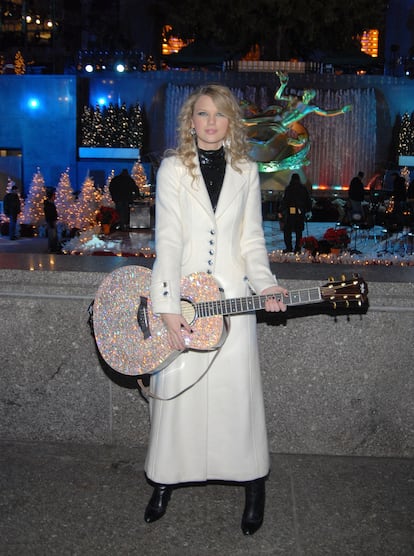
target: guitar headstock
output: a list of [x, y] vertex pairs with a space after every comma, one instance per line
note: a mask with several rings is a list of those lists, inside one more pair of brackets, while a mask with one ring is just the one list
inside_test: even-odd
[[368, 286], [361, 276], [355, 274], [349, 279], [342, 275], [341, 280], [336, 281], [330, 278], [329, 282], [320, 288], [323, 300], [329, 302], [335, 309], [339, 306], [347, 308], [355, 304], [360, 307], [367, 303], [368, 299]]

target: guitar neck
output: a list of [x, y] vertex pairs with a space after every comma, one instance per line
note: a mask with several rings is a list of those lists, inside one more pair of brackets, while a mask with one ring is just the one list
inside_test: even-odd
[[285, 304], [290, 306], [299, 305], [303, 305], [317, 303], [322, 301], [321, 288], [317, 287], [313, 288], [289, 291], [287, 297], [281, 294], [263, 295], [254, 295], [246, 297], [232, 298], [221, 300], [201, 302], [195, 304], [196, 310], [199, 317], [207, 317], [217, 315], [223, 315], [238, 314], [260, 310], [264, 309], [265, 305], [267, 299], [275, 297], [279, 300], [283, 300]]

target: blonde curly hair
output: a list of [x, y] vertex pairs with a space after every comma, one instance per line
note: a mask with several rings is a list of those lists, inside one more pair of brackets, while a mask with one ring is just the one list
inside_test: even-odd
[[240, 172], [238, 165], [243, 161], [250, 160], [249, 153], [250, 146], [247, 140], [246, 132], [246, 128], [243, 122], [241, 108], [236, 98], [227, 86], [215, 84], [211, 84], [201, 87], [195, 91], [186, 99], [181, 108], [178, 119], [178, 146], [173, 152], [181, 159], [184, 165], [188, 168], [191, 175], [195, 178], [195, 170], [197, 166], [194, 160], [197, 150], [197, 145], [195, 137], [191, 132], [192, 128], [192, 119], [194, 111], [194, 105], [200, 97], [206, 95], [210, 97], [219, 111], [225, 115], [229, 121], [227, 136], [224, 142], [226, 157], [230, 162], [233, 168]]

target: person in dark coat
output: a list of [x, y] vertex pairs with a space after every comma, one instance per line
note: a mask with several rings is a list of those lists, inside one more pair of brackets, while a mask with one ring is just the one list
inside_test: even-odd
[[364, 173], [365, 172], [359, 171], [357, 176], [353, 177], [350, 183], [348, 192], [348, 196], [350, 208], [350, 223], [354, 220], [364, 220], [364, 212], [362, 203], [363, 203], [365, 196], [365, 192], [363, 183]]
[[112, 199], [116, 206], [116, 210], [119, 215], [119, 222], [121, 230], [125, 231], [129, 229], [130, 203], [131, 204], [135, 198], [139, 198], [140, 195], [139, 190], [134, 180], [129, 174], [127, 169], [123, 169], [120, 174], [116, 175], [110, 182], [109, 189]]
[[17, 220], [18, 216], [21, 211], [21, 206], [17, 185], [12, 185], [11, 189], [5, 196], [3, 200], [3, 208], [5, 215], [9, 217], [9, 236], [10, 240], [17, 240], [16, 232], [16, 228]]
[[397, 214], [401, 214], [405, 208], [407, 199], [407, 189], [406, 187], [405, 178], [396, 172], [394, 175], [393, 189], [394, 207], [394, 212]]
[[48, 244], [48, 249], [49, 253], [60, 253], [60, 247], [57, 232], [57, 227], [58, 215], [55, 203], [55, 190], [48, 190], [46, 194], [46, 198], [43, 203], [45, 219], [47, 224]]
[[285, 190], [281, 203], [279, 218], [282, 218], [284, 225], [283, 229], [285, 245], [286, 247], [285, 252], [293, 252], [292, 243], [292, 233], [295, 233], [295, 243], [294, 252], [300, 252], [301, 248], [301, 244], [302, 234], [307, 213], [311, 211], [312, 207], [312, 203], [310, 195], [305, 185], [301, 182], [300, 177], [297, 173], [293, 173], [289, 183]]

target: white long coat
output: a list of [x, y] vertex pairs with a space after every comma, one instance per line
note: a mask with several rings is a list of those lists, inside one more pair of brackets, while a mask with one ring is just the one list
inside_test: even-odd
[[[151, 377], [151, 388], [159, 397], [170, 397], [194, 383], [192, 387], [174, 399], [166, 401], [150, 400], [151, 432], [145, 467], [146, 475], [155, 482], [166, 484], [212, 480], [246, 481], [265, 476], [269, 470], [269, 457], [256, 333], [256, 314], [231, 315], [229, 335], [220, 351], [183, 353], [165, 369]], [[180, 278], [194, 272], [211, 272], [224, 289], [225, 297], [243, 297], [251, 294], [251, 287], [258, 293], [277, 282], [270, 270], [262, 226], [261, 199], [257, 167], [254, 162], [244, 162], [239, 173], [227, 162], [225, 177], [215, 214], [202, 177], [194, 182], [178, 158], [174, 156], [163, 159], [157, 176], [156, 225], [156, 258], [152, 272], [151, 297], [155, 313], [180, 313]], [[211, 367], [204, 373], [214, 357]]]

